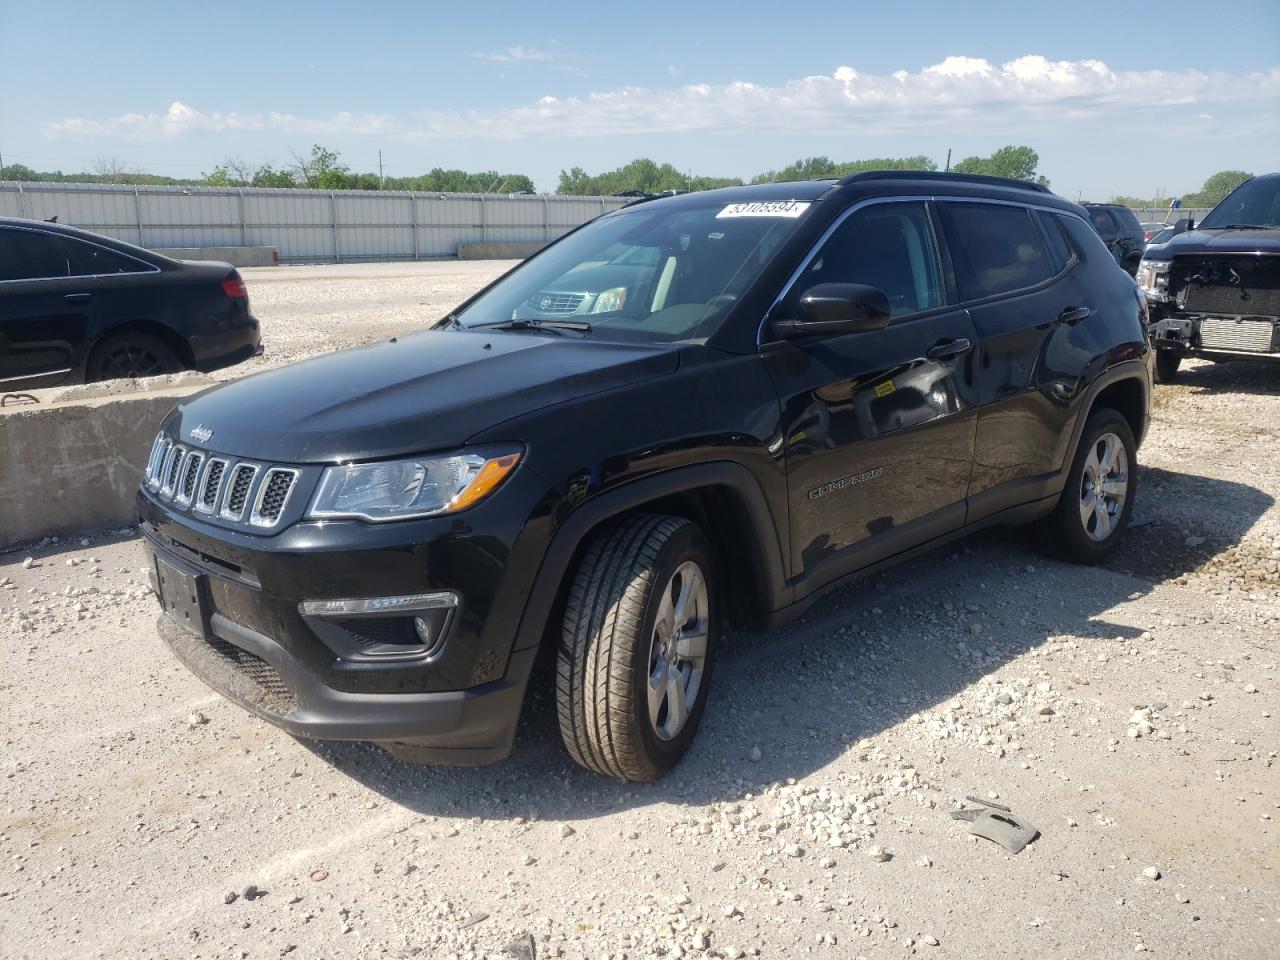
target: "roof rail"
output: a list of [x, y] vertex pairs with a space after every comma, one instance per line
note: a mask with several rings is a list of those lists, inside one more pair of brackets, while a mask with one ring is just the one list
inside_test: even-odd
[[848, 184], [866, 181], [891, 179], [930, 180], [945, 182], [957, 182], [1031, 190], [1043, 193], [1051, 193], [1048, 187], [1034, 182], [1002, 177], [974, 174], [931, 171], [897, 170], [875, 170], [855, 173], [843, 178], [838, 182], [842, 186]]

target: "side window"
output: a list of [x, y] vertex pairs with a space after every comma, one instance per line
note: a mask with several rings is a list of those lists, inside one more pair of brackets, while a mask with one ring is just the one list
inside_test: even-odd
[[1036, 215], [1044, 230], [1048, 245], [1048, 250], [1051, 263], [1055, 272], [1061, 271], [1074, 257], [1062, 224], [1061, 218], [1055, 215], [1039, 211]]
[[798, 294], [819, 283], [859, 283], [879, 288], [888, 296], [893, 316], [907, 315], [942, 306], [945, 301], [937, 250], [927, 210], [923, 203], [905, 202], [871, 205], [850, 215], [822, 247], [801, 276], [794, 289]]
[[1099, 236], [1079, 219], [1071, 216], [1057, 217], [1065, 228], [1073, 246], [1077, 253], [1087, 262], [1093, 257], [1115, 263], [1110, 251]]
[[1104, 238], [1115, 233], [1116, 229], [1115, 225], [1109, 213], [1105, 208], [1095, 207], [1087, 208], [1092, 223], [1095, 229]]
[[941, 209], [961, 300], [975, 300], [1033, 286], [1058, 272], [1051, 267], [1039, 233], [1031, 219], [1031, 211], [1021, 206], [976, 203], [943, 203]]
[[65, 242], [71, 255], [71, 271], [73, 276], [87, 276], [143, 272], [148, 268], [138, 260], [92, 244], [66, 238]]
[[1127, 236], [1140, 238], [1144, 235], [1141, 225], [1132, 209], [1127, 207], [1111, 210], [1120, 227], [1121, 232]]
[[60, 238], [36, 230], [0, 229], [0, 281], [9, 280], [44, 279], [66, 277], [70, 274], [67, 253]]

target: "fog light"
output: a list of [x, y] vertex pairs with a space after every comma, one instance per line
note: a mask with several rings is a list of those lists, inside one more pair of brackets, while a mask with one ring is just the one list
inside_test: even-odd
[[460, 598], [451, 591], [393, 597], [306, 601], [299, 604], [299, 610], [312, 631], [341, 659], [354, 662], [389, 661], [430, 661], [440, 654], [446, 642]]
[[433, 639], [433, 632], [430, 624], [421, 617], [415, 617], [413, 621], [414, 628], [417, 635], [425, 647], [431, 647]]

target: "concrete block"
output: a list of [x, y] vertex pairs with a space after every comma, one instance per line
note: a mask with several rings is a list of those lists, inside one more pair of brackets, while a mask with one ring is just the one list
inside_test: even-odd
[[458, 260], [499, 260], [510, 259], [521, 260], [532, 256], [547, 246], [546, 242], [480, 242], [458, 243]]
[[207, 260], [228, 262], [237, 267], [273, 266], [279, 263], [278, 247], [270, 246], [224, 246], [218, 247], [175, 248], [154, 248], [156, 252], [174, 259], [187, 260]]
[[131, 524], [135, 520], [134, 497], [160, 422], [176, 403], [216, 383], [204, 374], [188, 372], [171, 376], [32, 391], [39, 404], [0, 407], [0, 549], [40, 538]]

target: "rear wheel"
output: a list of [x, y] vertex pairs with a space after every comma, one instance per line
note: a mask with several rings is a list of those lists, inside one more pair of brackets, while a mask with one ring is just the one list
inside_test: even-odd
[[99, 381], [124, 378], [152, 377], [176, 372], [182, 369], [182, 364], [172, 349], [157, 337], [141, 331], [130, 330], [111, 335], [95, 347], [90, 356], [85, 377], [90, 381]]
[[1181, 355], [1171, 350], [1157, 350], [1155, 358], [1155, 365], [1154, 378], [1157, 383], [1170, 383], [1175, 379], [1182, 360]]
[[1131, 516], [1137, 481], [1136, 445], [1129, 424], [1121, 414], [1111, 408], [1094, 412], [1087, 422], [1057, 507], [1044, 523], [1051, 547], [1066, 558], [1080, 563], [1093, 564], [1103, 561], [1119, 544]]
[[696, 524], [680, 517], [645, 514], [630, 517], [601, 532], [590, 543], [574, 575], [566, 607], [557, 664], [557, 711], [562, 738], [573, 759], [590, 770], [629, 781], [654, 781], [674, 767], [688, 750], [700, 723], [710, 683], [716, 639], [716, 595], [709, 544]]

